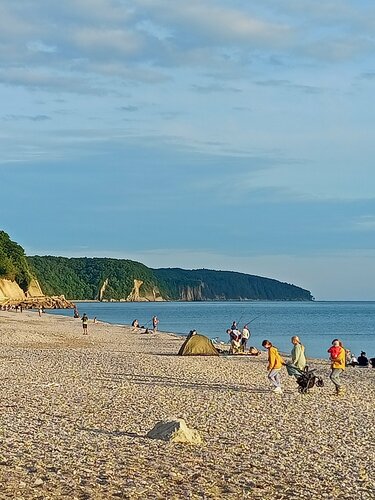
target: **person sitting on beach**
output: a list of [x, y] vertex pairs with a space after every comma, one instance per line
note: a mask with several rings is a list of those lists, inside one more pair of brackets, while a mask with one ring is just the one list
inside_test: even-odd
[[274, 386], [274, 393], [278, 394], [282, 394], [281, 380], [280, 375], [280, 371], [284, 363], [284, 361], [280, 355], [277, 348], [273, 346], [269, 340], [263, 340], [262, 345], [264, 347], [268, 350], [268, 363], [267, 367], [268, 373], [268, 378]]
[[353, 354], [352, 354], [350, 359], [349, 366], [350, 366], [354, 367], [358, 365], [358, 361], [357, 357]]
[[367, 353], [362, 351], [360, 356], [358, 358], [358, 366], [363, 367], [368, 367], [369, 365], [369, 361], [366, 355], [366, 354]]
[[131, 324], [132, 327], [135, 328], [139, 328], [139, 321], [136, 319], [135, 318]]
[[375, 358], [370, 358], [370, 362], [372, 366], [372, 368], [375, 368]]
[[250, 346], [249, 349], [248, 354], [252, 356], [256, 356], [261, 355], [261, 351], [259, 351], [256, 347], [252, 346]]
[[292, 345], [293, 343], [293, 348], [291, 352], [292, 361], [293, 365], [297, 367], [298, 369], [302, 371], [304, 370], [306, 366], [305, 349], [300, 340], [298, 336], [293, 336], [291, 339]]
[[86, 335], [88, 334], [88, 317], [85, 312], [82, 317], [83, 334]]

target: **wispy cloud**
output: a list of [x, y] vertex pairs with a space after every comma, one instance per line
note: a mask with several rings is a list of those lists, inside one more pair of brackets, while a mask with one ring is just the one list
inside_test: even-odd
[[191, 89], [195, 91], [196, 92], [205, 94], [208, 93], [224, 92], [225, 93], [229, 92], [230, 93], [238, 93], [242, 92], [242, 90], [238, 88], [234, 87], [231, 87], [219, 84], [199, 85], [195, 84], [191, 86]]
[[289, 80], [280, 80], [271, 79], [267, 80], [256, 81], [255, 84], [262, 87], [276, 87], [288, 89], [301, 91], [308, 94], [318, 94], [325, 91], [323, 88], [304, 84], [300, 84], [294, 83]]
[[3, 118], [4, 121], [13, 121], [26, 120], [36, 122], [41, 122], [51, 120], [51, 117], [47, 115], [5, 115]]

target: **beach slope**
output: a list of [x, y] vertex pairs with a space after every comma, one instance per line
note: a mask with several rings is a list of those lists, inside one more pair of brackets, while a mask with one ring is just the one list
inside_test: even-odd
[[[284, 394], [276, 397], [267, 384], [265, 354], [257, 358], [240, 356], [210, 357], [176, 357], [183, 339], [167, 334], [142, 335], [134, 333], [127, 327], [88, 323], [89, 336], [83, 336], [80, 320], [30, 312], [0, 312], [0, 372], [1, 376], [0, 449], [0, 498], [155, 499], [257, 498], [262, 499], [375, 499], [374, 429], [375, 370], [348, 369], [343, 379], [348, 389], [345, 397], [336, 397], [327, 376], [329, 372], [327, 362], [313, 362], [327, 383], [304, 396], [297, 392], [295, 380], [283, 372]], [[174, 444], [147, 438], [146, 434], [157, 422], [172, 417], [181, 417], [203, 437], [201, 446]]]

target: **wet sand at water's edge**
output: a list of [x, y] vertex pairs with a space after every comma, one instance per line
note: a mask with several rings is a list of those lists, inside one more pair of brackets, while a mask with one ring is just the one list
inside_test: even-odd
[[[0, 371], [2, 380], [0, 406], [0, 498], [35, 499], [112, 499], [223, 499], [255, 498], [260, 499], [375, 499], [375, 462], [374, 457], [375, 429], [375, 369], [348, 368], [342, 378], [347, 389], [345, 397], [333, 396], [333, 387], [328, 378], [329, 364], [323, 361], [311, 361], [326, 383], [323, 388], [314, 388], [306, 395], [298, 394], [296, 381], [283, 370], [284, 395], [273, 395], [266, 378], [266, 356], [179, 357], [175, 355], [184, 339], [161, 333], [148, 335], [135, 334], [127, 327], [88, 323], [89, 336], [82, 336], [81, 320], [29, 312], [0, 312]], [[159, 420], [182, 416], [190, 427], [197, 429], [205, 441], [201, 446], [179, 445], [145, 438], [146, 434]]]

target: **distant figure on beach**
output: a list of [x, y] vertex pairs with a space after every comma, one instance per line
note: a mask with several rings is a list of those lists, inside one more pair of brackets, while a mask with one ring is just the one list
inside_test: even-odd
[[75, 306], [74, 311], [73, 317], [77, 319], [78, 318], [80, 317], [79, 314], [78, 310]]
[[366, 355], [366, 354], [367, 353], [362, 351], [360, 356], [358, 358], [358, 366], [363, 367], [368, 367], [369, 365], [369, 361]]
[[331, 371], [330, 378], [333, 384], [335, 385], [336, 395], [342, 395], [345, 391], [340, 379], [341, 374], [343, 373], [346, 367], [346, 362], [345, 350], [342, 345], [342, 343], [337, 339], [332, 340], [332, 347], [327, 351], [330, 353], [331, 367]]
[[38, 313], [40, 318], [42, 315], [43, 310], [41, 306], [38, 308]]
[[85, 312], [82, 317], [83, 334], [86, 335], [88, 334], [88, 317]]
[[97, 323], [97, 319], [96, 315], [93, 319], [93, 323], [96, 324]]
[[284, 363], [283, 359], [280, 355], [277, 348], [273, 346], [269, 340], [263, 340], [262, 345], [264, 347], [268, 350], [268, 364], [267, 368], [268, 372], [268, 378], [274, 386], [273, 392], [277, 394], [282, 394], [281, 380], [280, 375], [280, 371]]
[[354, 355], [356, 354], [352, 354], [350, 360], [349, 365], [353, 367], [358, 366], [358, 360], [356, 356]]
[[135, 328], [139, 328], [139, 321], [136, 319], [135, 318], [131, 324], [132, 327]]
[[370, 362], [372, 366], [372, 368], [375, 368], [375, 356], [374, 358], [370, 358]]
[[292, 361], [293, 365], [297, 367], [298, 369], [302, 371], [304, 370], [306, 366], [305, 349], [300, 340], [298, 336], [293, 336], [291, 339], [291, 343], [293, 344], [293, 348], [291, 352]]
[[153, 331], [156, 332], [158, 329], [159, 320], [157, 316], [155, 314], [152, 318]]
[[235, 321], [234, 320], [231, 326], [231, 330], [237, 330], [237, 322]]
[[241, 336], [241, 347], [243, 352], [245, 352], [247, 345], [247, 343], [251, 335], [250, 331], [247, 324], [245, 325], [244, 325]]

